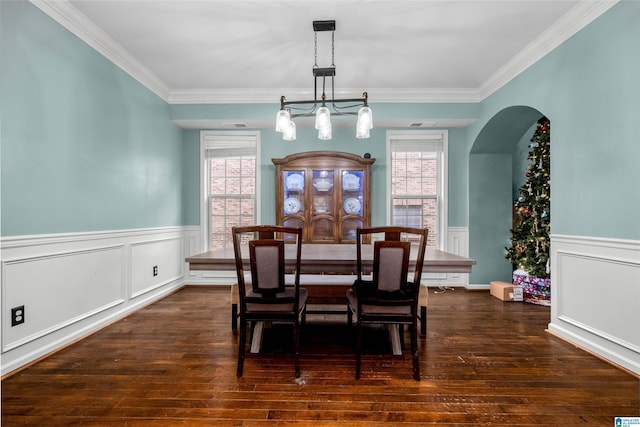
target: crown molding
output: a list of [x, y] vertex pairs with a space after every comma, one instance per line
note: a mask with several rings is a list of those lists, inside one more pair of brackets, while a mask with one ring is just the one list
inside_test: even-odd
[[[313, 91], [289, 88], [272, 90], [258, 89], [199, 90], [172, 90], [167, 100], [170, 104], [227, 104], [250, 103], [270, 103], [279, 104], [282, 95], [291, 100], [313, 99]], [[420, 88], [406, 89], [372, 88], [367, 90], [369, 94], [369, 102], [408, 103], [475, 103], [481, 100], [478, 91], [474, 89], [432, 89]], [[342, 89], [335, 92], [335, 97], [340, 99], [349, 98], [359, 98], [363, 91], [354, 89]]]
[[67, 0], [30, 0], [30, 2], [113, 63], [165, 101], [169, 98], [170, 89], [156, 75], [143, 65], [109, 36], [81, 13]]
[[576, 6], [571, 9], [547, 30], [516, 55], [481, 85], [478, 91], [480, 100], [485, 99], [574, 35], [616, 4], [620, 0], [581, 0]]
[[475, 103], [480, 101], [479, 92], [473, 88], [441, 88], [437, 89], [431, 88], [409, 88], [405, 89], [372, 89], [369, 95], [369, 102], [407, 103]]
[[[290, 99], [312, 99], [313, 91], [297, 89], [271, 89], [173, 90], [123, 48], [66, 0], [29, 0], [37, 7], [169, 104], [208, 104], [279, 103], [280, 96], [284, 94]], [[406, 103], [474, 103], [481, 102], [601, 15], [621, 0], [582, 0], [546, 31], [521, 51], [490, 77], [478, 88], [461, 89], [457, 88], [432, 89], [426, 88], [400, 89], [368, 88], [370, 102]], [[339, 98], [357, 97], [361, 94], [360, 90], [344, 89], [335, 95]]]
[[[279, 104], [281, 95], [297, 92], [292, 89], [268, 89], [252, 88], [250, 89], [214, 89], [171, 90], [167, 101], [171, 104], [233, 104], [256, 103], [268, 103]], [[313, 97], [313, 92], [296, 90], [308, 98]]]

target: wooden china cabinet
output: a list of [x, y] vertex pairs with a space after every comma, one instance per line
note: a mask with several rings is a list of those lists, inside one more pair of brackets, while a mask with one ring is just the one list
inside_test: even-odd
[[371, 211], [371, 184], [370, 171], [375, 159], [362, 157], [354, 154], [330, 151], [313, 151], [292, 154], [283, 158], [275, 158], [271, 160], [276, 166], [276, 224], [303, 228], [303, 243], [355, 243], [357, 227], [370, 227]]

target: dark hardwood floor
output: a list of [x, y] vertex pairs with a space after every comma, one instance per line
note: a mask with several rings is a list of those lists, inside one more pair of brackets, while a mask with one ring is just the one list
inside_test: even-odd
[[545, 332], [549, 319], [549, 307], [518, 303], [504, 303], [483, 292], [450, 291], [429, 295], [428, 336], [420, 342], [422, 382], [413, 381], [409, 355], [391, 356], [384, 330], [367, 330], [368, 343], [363, 360], [362, 380], [354, 380], [354, 331], [345, 327], [345, 318], [330, 319], [310, 316], [303, 332], [301, 375], [296, 381], [287, 330], [277, 325], [264, 335], [265, 354], [247, 356], [243, 378], [236, 378], [237, 335], [230, 330], [229, 288], [191, 286], [183, 289], [2, 381], [2, 426], [151, 426], [204, 425], [227, 426], [324, 425], [372, 426], [377, 424], [404, 425], [580, 426], [585, 425], [614, 426], [614, 416], [640, 416], [639, 379]]

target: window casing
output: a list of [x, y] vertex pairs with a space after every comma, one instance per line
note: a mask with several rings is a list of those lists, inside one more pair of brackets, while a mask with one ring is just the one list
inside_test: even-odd
[[252, 225], [258, 222], [259, 210], [257, 200], [258, 179], [257, 168], [258, 163], [259, 133], [221, 132], [207, 131], [201, 133], [201, 172], [203, 195], [201, 211], [201, 225], [205, 250], [232, 245], [231, 227], [241, 225]]
[[436, 131], [391, 131], [387, 132], [388, 186], [388, 216], [390, 224], [400, 226], [425, 227], [429, 228], [428, 246], [444, 250], [447, 239], [447, 135], [446, 129]]

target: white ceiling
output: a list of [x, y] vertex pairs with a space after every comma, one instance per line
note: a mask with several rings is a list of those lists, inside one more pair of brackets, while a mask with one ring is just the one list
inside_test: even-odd
[[[281, 94], [292, 100], [313, 94], [314, 36], [312, 20], [335, 20], [336, 96], [356, 97], [366, 90], [373, 109], [376, 102], [475, 102], [480, 101], [605, 11], [615, 2], [604, 0], [513, 0], [507, 1], [351, 0], [327, 1], [305, 0], [198, 0], [106, 0], [34, 1], [35, 4], [170, 103], [206, 103], [267, 102], [278, 104]], [[322, 67], [331, 65], [329, 32], [318, 33], [318, 65]], [[429, 122], [430, 118], [414, 119]]]

